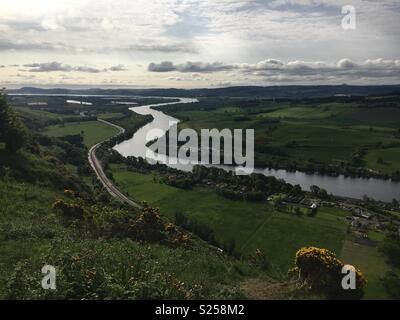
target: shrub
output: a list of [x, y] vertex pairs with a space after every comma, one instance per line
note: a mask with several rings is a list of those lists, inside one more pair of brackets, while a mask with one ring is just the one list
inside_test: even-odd
[[344, 276], [342, 273], [342, 269], [344, 265], [339, 259], [337, 259], [335, 254], [328, 250], [314, 247], [303, 247], [296, 253], [295, 262], [295, 268], [288, 271], [289, 273], [293, 277], [296, 273], [301, 286], [308, 286], [310, 290], [314, 291], [333, 299], [360, 299], [363, 295], [366, 281], [362, 273], [356, 269], [356, 289], [352, 290], [346, 290], [342, 288], [342, 280]]
[[82, 219], [84, 214], [84, 210], [80, 204], [74, 203], [68, 203], [61, 199], [57, 199], [53, 204], [52, 206], [53, 210], [55, 210], [61, 212], [63, 216], [67, 218]]

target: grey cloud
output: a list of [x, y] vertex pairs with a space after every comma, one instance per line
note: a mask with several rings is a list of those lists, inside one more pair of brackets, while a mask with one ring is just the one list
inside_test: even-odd
[[74, 70], [75, 69], [71, 66], [66, 64], [64, 64], [57, 62], [50, 62], [46, 63], [39, 63], [25, 64], [24, 67], [31, 68], [27, 71], [34, 72], [45, 72], [62, 71], [69, 72]]
[[108, 70], [106, 69], [98, 69], [93, 67], [83, 66], [79, 66], [77, 67], [73, 67], [73, 71], [76, 71], [88, 73], [96, 73], [105, 72]]
[[185, 73], [208, 73], [225, 71], [229, 71], [237, 68], [235, 65], [224, 64], [220, 62], [209, 63], [199, 62], [191, 62], [189, 61], [185, 63], [181, 64], [177, 64], [177, 65], [169, 61], [165, 61], [160, 63], [150, 63], [148, 67], [148, 71], [153, 72], [170, 72], [175, 71]]
[[196, 48], [192, 45], [184, 43], [180, 43], [176, 44], [152, 44], [134, 45], [127, 48], [125, 50], [141, 51], [146, 52], [151, 52], [172, 53], [198, 53], [198, 49]]
[[22, 51], [42, 51], [65, 50], [71, 50], [73, 49], [65, 44], [59, 42], [55, 43], [45, 42], [36, 42], [7, 40], [0, 40], [0, 51], [7, 51], [11, 50]]
[[337, 67], [340, 69], [352, 69], [357, 67], [357, 64], [350, 60], [350, 59], [344, 58], [346, 59], [342, 59], [337, 63]]
[[183, 43], [175, 44], [140, 44], [129, 46], [121, 46], [120, 44], [110, 47], [111, 46], [103, 47], [99, 46], [93, 47], [82, 46], [81, 44], [77, 45], [58, 42], [36, 41], [36, 42], [27, 40], [23, 41], [13, 40], [0, 40], [0, 51], [7, 51], [11, 50], [18, 51], [53, 51], [58, 50], [76, 52], [74, 51], [87, 52], [98, 52], [99, 50], [109, 52], [129, 52], [133, 51], [142, 52], [167, 53], [189, 53], [193, 54], [198, 53], [198, 49], [192, 45]]
[[72, 71], [87, 73], [97, 73], [111, 71], [122, 71], [126, 70], [123, 65], [119, 65], [108, 68], [101, 69], [89, 66], [72, 66], [68, 64], [64, 64], [59, 62], [48, 62], [46, 63], [39, 63], [25, 64], [24, 67], [29, 68], [27, 71], [32, 72], [74, 72]]
[[281, 79], [284, 81], [301, 81], [342, 80], [356, 80], [362, 78], [385, 78], [400, 79], [400, 60], [375, 59], [371, 59], [361, 62], [355, 62], [346, 58], [340, 60], [335, 64], [331, 64], [319, 61], [313, 62], [307, 62], [298, 60], [294, 61], [285, 62], [275, 59], [267, 59], [254, 64], [225, 64], [218, 62], [211, 63], [195, 62], [188, 62], [181, 64], [175, 64], [170, 61], [166, 61], [159, 63], [151, 63], [147, 69], [151, 72], [172, 72], [172, 71], [184, 73], [188, 72], [201, 73], [208, 73], [232, 70], [240, 72], [242, 75], [276, 80]]
[[120, 64], [119, 65], [113, 66], [108, 69], [111, 71], [126, 71], [128, 70], [124, 65]]
[[165, 61], [158, 64], [156, 63], [150, 63], [148, 67], [148, 71], [153, 72], [166, 72], [177, 71], [177, 70], [173, 63], [168, 61]]
[[251, 65], [246, 65], [242, 67], [241, 72], [245, 74], [273, 79], [280, 79], [296, 81], [313, 81], [341, 79], [348, 80], [356, 80], [360, 78], [400, 78], [400, 60], [388, 60], [382, 59], [368, 60], [358, 63], [346, 58], [341, 60], [336, 64], [329, 64], [322, 62], [315, 62], [293, 61], [286, 63], [279, 63], [279, 68], [271, 68], [268, 64], [262, 63]]

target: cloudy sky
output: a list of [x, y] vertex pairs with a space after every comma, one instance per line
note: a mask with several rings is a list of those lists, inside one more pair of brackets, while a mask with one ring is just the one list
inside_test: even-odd
[[[330, 84], [387, 84], [400, 83], [400, 0], [172, 0], [0, 0], [0, 86], [17, 87], [25, 85], [63, 86], [200, 87], [239, 85]], [[346, 30], [342, 27], [343, 5], [352, 5], [356, 10], [356, 28]]]

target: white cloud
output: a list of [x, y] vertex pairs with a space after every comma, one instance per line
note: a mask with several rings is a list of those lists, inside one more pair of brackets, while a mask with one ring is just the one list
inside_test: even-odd
[[[162, 81], [171, 81], [164, 78], [160, 79], [147, 71], [179, 72], [199, 74], [232, 71], [235, 77], [223, 72], [221, 82], [240, 76], [253, 76], [259, 79], [267, 75], [272, 79], [314, 79], [318, 81], [332, 77], [341, 80], [352, 71], [354, 79], [368, 70], [368, 76], [373, 73], [376, 79], [393, 79], [396, 75], [394, 71], [399, 65], [398, 42], [400, 38], [400, 2], [393, 0], [352, 0], [350, 4], [345, 0], [275, 0], [271, 1], [249, 0], [134, 0], [96, 0], [0, 0], [0, 58], [3, 65], [27, 64], [31, 61], [65, 61], [60, 68], [93, 75], [111, 71], [118, 71], [119, 79], [112, 79], [113, 83], [136, 81], [138, 85], [163, 85]], [[357, 29], [352, 31], [346, 31], [341, 28], [341, 7], [344, 3], [354, 5], [357, 13]], [[203, 76], [184, 77], [182, 85], [195, 81], [206, 81]], [[39, 81], [50, 80], [46, 72], [41, 72]], [[0, 77], [6, 80], [8, 68], [2, 68]], [[156, 63], [147, 69], [138, 65], [147, 66], [154, 61], [166, 61], [167, 63]], [[129, 70], [117, 70], [119, 64], [131, 66]], [[279, 57], [280, 60], [268, 59], [264, 57]], [[47, 66], [36, 67], [39, 71]], [[385, 57], [377, 60], [370, 57]], [[326, 74], [317, 76], [317, 71]], [[177, 64], [170, 61], [183, 61]], [[114, 67], [95, 67], [113, 65]], [[341, 60], [345, 56], [349, 60]], [[53, 72], [55, 78], [59, 75]]]
[[72, 72], [93, 73], [97, 73], [111, 71], [125, 71], [127, 70], [124, 65], [121, 64], [107, 68], [100, 69], [92, 66], [71, 66], [71, 65], [58, 62], [46, 62], [44, 63], [38, 63], [24, 64], [24, 67], [29, 68], [25, 71], [32, 72]]
[[[322, 61], [309, 62], [296, 60], [287, 62], [275, 59], [267, 59], [254, 64], [236, 64], [206, 63], [199, 62], [195, 63], [188, 62], [181, 64], [176, 64], [167, 61], [159, 64], [151, 63], [149, 66], [149, 71], [154, 72], [179, 72], [184, 73], [192, 71], [192, 65], [196, 66], [197, 72], [212, 73], [220, 73], [226, 71], [237, 71], [239, 74], [244, 75], [282, 81], [320, 81], [331, 80], [336, 78], [342, 81], [353, 80], [359, 77], [375, 79], [384, 79], [391, 78], [400, 80], [400, 60], [372, 59], [357, 63], [347, 58], [344, 58], [335, 63], [330, 64]], [[231, 77], [235, 75], [234, 73], [229, 75]]]

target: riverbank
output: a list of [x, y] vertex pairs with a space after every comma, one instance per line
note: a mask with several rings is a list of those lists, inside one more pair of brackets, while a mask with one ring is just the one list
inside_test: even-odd
[[[378, 200], [390, 202], [394, 199], [400, 199], [400, 183], [391, 181], [372, 178], [368, 179], [346, 177], [341, 175], [335, 177], [315, 174], [310, 174], [298, 171], [292, 172], [286, 170], [260, 169], [255, 169], [254, 172], [276, 177], [294, 185], [299, 184], [304, 190], [308, 190], [311, 186], [316, 185], [326, 190], [334, 195], [351, 198], [361, 199], [365, 196]], [[148, 134], [151, 130], [158, 129], [167, 132], [171, 125], [178, 123], [180, 120], [161, 112], [160, 108], [193, 103], [197, 101], [193, 99], [182, 99], [178, 102], [167, 103], [130, 108], [130, 110], [141, 115], [151, 115], [154, 120], [141, 128], [134, 134], [132, 138], [117, 145], [113, 148], [125, 157], [132, 156], [145, 158], [149, 157], [155, 159], [155, 155], [146, 147]], [[168, 164], [168, 158], [166, 155], [162, 162], [167, 164], [171, 167], [186, 171], [190, 171], [194, 165], [180, 164]], [[224, 168], [231, 171], [233, 167], [216, 165], [217, 167]]]

